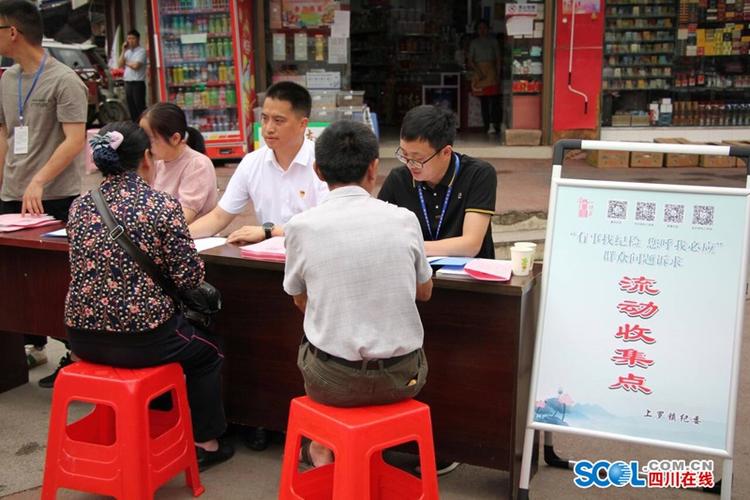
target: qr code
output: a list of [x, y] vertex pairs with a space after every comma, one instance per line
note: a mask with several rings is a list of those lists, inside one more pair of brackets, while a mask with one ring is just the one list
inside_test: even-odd
[[622, 201], [610, 200], [608, 203], [607, 217], [611, 219], [626, 219], [627, 213], [627, 201]]
[[635, 217], [636, 221], [654, 221], [656, 213], [656, 203], [652, 202], [637, 202], [636, 207], [636, 212]]
[[666, 204], [664, 211], [664, 222], [669, 223], [678, 224], [684, 222], [684, 205], [678, 204]]
[[714, 219], [714, 206], [695, 205], [693, 212], [693, 224], [697, 225], [708, 226], [713, 225]]

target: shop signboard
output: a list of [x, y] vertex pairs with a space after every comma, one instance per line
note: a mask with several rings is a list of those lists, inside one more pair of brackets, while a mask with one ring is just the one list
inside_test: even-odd
[[703, 145], [633, 143], [611, 141], [563, 140], [555, 145], [539, 320], [531, 382], [520, 484], [520, 490], [527, 495], [535, 431], [559, 432], [659, 446], [724, 458], [722, 500], [730, 497], [740, 352], [745, 303], [750, 185], [750, 176], [744, 188], [690, 186], [561, 178], [562, 160], [567, 150], [617, 151], [749, 157], [750, 148]]
[[534, 423], [586, 432], [608, 432], [636, 439], [685, 444], [721, 453], [728, 449], [729, 414], [735, 350], [740, 332], [736, 330], [739, 292], [745, 281], [740, 271], [743, 255], [746, 196], [681, 191], [681, 186], [664, 187], [662, 191], [642, 191], [626, 186], [560, 185], [557, 190], [551, 260], [544, 260], [549, 272], [538, 377], [536, 381]]

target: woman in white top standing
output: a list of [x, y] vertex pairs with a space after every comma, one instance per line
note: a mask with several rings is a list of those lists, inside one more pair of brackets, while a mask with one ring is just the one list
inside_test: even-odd
[[192, 127], [188, 127], [185, 115], [181, 108], [171, 103], [160, 102], [148, 108], [141, 116], [140, 123], [150, 140], [150, 151], [155, 161], [155, 175], [149, 182], [155, 190], [166, 192], [176, 197], [180, 202], [188, 224], [197, 218], [211, 211], [216, 205], [218, 199], [216, 175], [213, 163], [204, 153], [205, 145], [201, 133]]

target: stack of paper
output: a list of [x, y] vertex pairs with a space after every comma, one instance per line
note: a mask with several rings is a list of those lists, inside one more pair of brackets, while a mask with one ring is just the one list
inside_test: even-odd
[[441, 257], [430, 261], [431, 265], [441, 265], [442, 267], [435, 272], [436, 276], [463, 276], [485, 281], [508, 281], [511, 277], [511, 262], [506, 260], [482, 259], [475, 259], [459, 257]]
[[31, 215], [11, 214], [4, 214], [0, 216], [0, 232], [8, 232], [39, 227], [57, 223], [60, 222], [50, 215]]
[[285, 262], [285, 256], [284, 237], [272, 237], [272, 238], [262, 241], [261, 242], [240, 247], [242, 257], [257, 260], [277, 262]]

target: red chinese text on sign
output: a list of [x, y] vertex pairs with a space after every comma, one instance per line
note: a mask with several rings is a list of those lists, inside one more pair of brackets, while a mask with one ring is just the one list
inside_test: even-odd
[[649, 335], [652, 330], [649, 328], [644, 328], [637, 324], [632, 326], [628, 323], [619, 326], [614, 338], [620, 338], [624, 341], [629, 342], [642, 341], [647, 344], [652, 344], [657, 340]]
[[614, 352], [617, 354], [610, 359], [617, 365], [625, 365], [631, 367], [636, 367], [647, 368], [652, 365], [654, 361], [646, 358], [646, 354], [634, 349], [618, 349]]
[[643, 276], [637, 277], [639, 278], [623, 277], [619, 282], [620, 290], [630, 293], [635, 293], [653, 295], [657, 295], [661, 291], [655, 288], [656, 280], [647, 278]]
[[632, 317], [639, 317], [645, 319], [651, 318], [653, 316], [659, 311], [659, 307], [651, 301], [647, 303], [640, 303], [635, 301], [627, 300], [617, 305], [618, 311]]
[[647, 395], [652, 393], [651, 389], [644, 385], [645, 381], [645, 377], [640, 377], [630, 373], [624, 377], [618, 377], [618, 382], [609, 386], [610, 389], [622, 389], [633, 392], [639, 391]]

